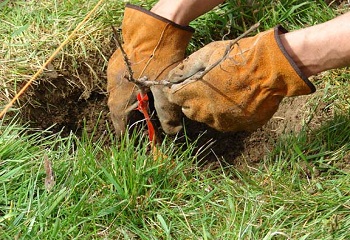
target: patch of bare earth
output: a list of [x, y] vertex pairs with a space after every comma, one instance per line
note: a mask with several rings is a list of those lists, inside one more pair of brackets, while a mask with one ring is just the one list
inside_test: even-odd
[[[98, 54], [87, 59], [76, 60], [80, 65], [79, 69], [71, 70], [68, 62], [63, 67], [58, 64], [53, 63], [49, 72], [22, 97], [20, 104], [23, 122], [28, 122], [31, 127], [42, 129], [50, 127], [52, 132], [60, 132], [63, 136], [73, 132], [78, 136], [82, 135], [83, 128], [89, 134], [94, 133], [94, 140], [106, 133], [107, 126], [112, 127], [107, 106], [105, 68], [101, 67], [106, 65]], [[221, 133], [213, 130], [201, 124], [185, 119], [187, 136], [194, 141], [200, 137], [196, 145], [201, 158], [206, 162], [216, 163], [221, 159], [230, 164], [241, 165], [253, 164], [259, 161], [271, 151], [281, 134], [300, 131], [305, 126], [312, 129], [320, 125], [324, 119], [331, 119], [332, 113], [322, 99], [322, 92], [310, 95], [284, 99], [274, 117], [263, 127], [252, 133], [241, 132], [237, 133]], [[115, 50], [114, 41], [110, 40], [103, 50], [105, 56], [109, 56]], [[347, 1], [327, 1], [327, 4], [338, 6], [342, 10]], [[135, 116], [140, 117], [136, 112]]]
[[22, 107], [22, 115], [23, 121], [29, 123], [30, 127], [41, 129], [50, 129], [52, 133], [60, 132], [62, 136], [66, 136], [71, 132], [75, 133], [77, 136], [81, 136], [85, 125], [86, 132], [90, 134], [97, 128], [97, 132], [96, 137], [102, 133], [104, 133], [106, 129], [105, 123], [109, 123], [106, 98], [105, 94], [98, 92], [90, 92], [88, 98], [83, 98], [84, 92], [80, 86], [69, 84], [66, 78], [63, 76], [55, 79], [45, 80], [41, 81], [31, 89], [24, 99], [25, 103]]
[[[236, 165], [237, 167], [242, 166], [253, 165], [262, 160], [264, 156], [270, 152], [282, 134], [297, 133], [304, 128], [308, 130], [314, 129], [320, 126], [325, 119], [330, 119], [333, 114], [329, 108], [328, 104], [322, 101], [322, 92], [316, 92], [315, 94], [288, 98], [284, 98], [278, 110], [270, 121], [263, 127], [251, 133], [246, 132], [232, 133], [220, 133], [211, 129], [207, 129], [203, 126], [200, 131], [202, 136], [199, 141], [199, 146], [202, 146], [209, 142], [213, 144], [201, 155], [205, 156], [205, 160], [210, 162], [219, 164], [218, 160], [223, 159], [219, 163], [225, 162]], [[192, 126], [187, 129], [197, 129]], [[196, 133], [191, 135], [195, 137]]]
[[[275, 115], [263, 128], [251, 133], [244, 132], [234, 133], [220, 133], [201, 124], [185, 119], [185, 125], [187, 136], [193, 141], [198, 140], [196, 145], [201, 159], [205, 162], [213, 163], [224, 162], [237, 165], [244, 165], [257, 163], [271, 150], [281, 134], [300, 131], [305, 124], [310, 128], [318, 127], [323, 120], [329, 118], [331, 114], [326, 104], [322, 102], [322, 93], [284, 99]], [[87, 91], [81, 78], [75, 78], [65, 74], [60, 74], [43, 79], [33, 86], [22, 100], [22, 117], [25, 122], [29, 122], [31, 127], [46, 129], [50, 127], [52, 132], [61, 132], [62, 136], [72, 132], [81, 137], [84, 126], [88, 134], [94, 133], [95, 140], [105, 134], [108, 126], [112, 126], [109, 116], [106, 92], [98, 88]], [[101, 75], [101, 83], [105, 85], [105, 78]]]
[[[97, 139], [106, 133], [108, 128], [112, 128], [107, 102], [105, 67], [100, 67], [107, 65], [97, 55], [95, 58], [79, 60], [79, 68], [72, 70], [67, 62], [63, 67], [54, 62], [50, 68], [26, 93], [20, 100], [21, 118], [33, 128], [44, 129], [50, 128], [53, 133], [60, 132], [61, 135], [65, 136], [72, 132], [81, 137], [84, 129], [88, 135], [94, 134], [93, 139]], [[200, 137], [196, 145], [199, 153], [199, 158], [208, 163], [226, 162], [230, 164], [241, 165], [253, 164], [261, 160], [272, 148], [281, 134], [291, 132], [298, 132], [306, 124], [311, 128], [319, 126], [324, 119], [329, 119], [332, 114], [322, 100], [322, 93], [318, 92], [314, 94], [284, 99], [275, 115], [263, 128], [251, 133], [242, 132], [236, 133], [221, 133], [213, 130], [204, 125], [185, 119], [186, 133], [190, 140], [195, 141]], [[106, 57], [113, 52], [114, 47], [112, 43], [104, 49]], [[138, 121], [141, 115], [135, 111], [135, 115]]]

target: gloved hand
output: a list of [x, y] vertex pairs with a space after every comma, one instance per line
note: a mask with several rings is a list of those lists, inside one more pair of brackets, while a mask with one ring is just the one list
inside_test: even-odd
[[[184, 58], [186, 48], [194, 31], [192, 28], [178, 25], [149, 11], [133, 5], [127, 4], [125, 11], [122, 26], [123, 47], [130, 61], [134, 79], [146, 76], [150, 80], [163, 80], [169, 71]], [[120, 49], [117, 49], [111, 57], [108, 63], [107, 72], [107, 90], [109, 94], [108, 103], [114, 127], [118, 136], [125, 132], [131, 112], [137, 108], [137, 95], [139, 91], [137, 87], [132, 83], [128, 81], [129, 73], [123, 59]], [[154, 96], [155, 106], [162, 126], [165, 132], [170, 133], [176, 133], [181, 127], [181, 110], [179, 110], [179, 106], [169, 103], [163, 92], [158, 90], [160, 87], [154, 87]]]
[[288, 32], [280, 26], [271, 30], [260, 33], [253, 37], [243, 38], [235, 44], [227, 57], [218, 65], [198, 80], [192, 80], [202, 72], [223, 57], [229, 41], [220, 41], [211, 43], [191, 55], [169, 73], [168, 80], [175, 84], [170, 87], [165, 87], [164, 91], [170, 101], [182, 107], [182, 112], [190, 119], [204, 123], [215, 129], [223, 132], [232, 131], [252, 131], [264, 125], [276, 112], [281, 101], [286, 96], [296, 96], [315, 92], [315, 86], [304, 76], [285, 50], [281, 43], [279, 35]]

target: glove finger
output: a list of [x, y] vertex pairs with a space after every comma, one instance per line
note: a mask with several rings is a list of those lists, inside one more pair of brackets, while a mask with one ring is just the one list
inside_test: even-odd
[[168, 76], [168, 80], [173, 83], [179, 83], [203, 71], [208, 65], [208, 64], [210, 57], [215, 49], [212, 45], [214, 44], [210, 44], [191, 54], [188, 58], [184, 59], [181, 63], [169, 72]]
[[163, 87], [159, 86], [156, 86], [151, 88], [152, 93], [154, 98], [154, 105], [160, 122], [163, 130], [167, 134], [173, 135], [179, 132], [182, 128], [182, 116], [181, 107], [173, 103], [169, 102], [167, 96], [163, 91]]
[[110, 110], [111, 119], [112, 121], [118, 137], [122, 135], [122, 134], [126, 132], [126, 129], [129, 119], [131, 111], [132, 113], [137, 106], [137, 101], [135, 93], [132, 92], [134, 91], [124, 91], [125, 95], [121, 95], [120, 92], [121, 91], [113, 90], [109, 93], [108, 102], [108, 106]]
[[[198, 81], [198, 80], [191, 78], [179, 83], [173, 84], [170, 86], [165, 86], [161, 88], [162, 92], [162, 94], [166, 97], [168, 102], [175, 104], [179, 106], [182, 106], [185, 101], [189, 98], [192, 98], [193, 94], [192, 88], [191, 88], [194, 83]], [[191, 89], [188, 92], [187, 89]]]
[[167, 93], [171, 93], [169, 94], [173, 95], [177, 93], [183, 89], [187, 87], [191, 87], [189, 86], [197, 82], [199, 80], [195, 78], [190, 78], [188, 79], [187, 79], [182, 82], [175, 84], [174, 84], [170, 87], [170, 91]]

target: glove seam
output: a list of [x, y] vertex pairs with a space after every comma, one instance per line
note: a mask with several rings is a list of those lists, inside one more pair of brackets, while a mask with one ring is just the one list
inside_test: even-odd
[[[144, 73], [151, 62], [155, 55], [157, 50], [158, 50], [161, 43], [163, 39], [165, 33], [168, 28], [169, 24], [166, 24], [166, 25], [163, 29], [161, 33], [161, 35], [157, 43], [157, 44], [154, 48], [150, 57], [147, 61], [139, 76], [139, 78], [141, 78], [143, 74]], [[154, 80], [158, 78], [160, 74], [158, 74], [155, 78]]]

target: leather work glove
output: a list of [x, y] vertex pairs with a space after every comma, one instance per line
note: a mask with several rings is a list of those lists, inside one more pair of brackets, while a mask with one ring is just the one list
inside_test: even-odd
[[[183, 113], [190, 119], [204, 123], [221, 132], [236, 131], [252, 131], [264, 125], [276, 112], [281, 101], [286, 96], [295, 96], [309, 94], [315, 91], [315, 87], [302, 73], [287, 53], [280, 40], [280, 34], [288, 32], [283, 28], [279, 26], [274, 29], [262, 32], [253, 37], [244, 38], [235, 43], [226, 58], [222, 59], [230, 41], [220, 41], [211, 43], [191, 55], [169, 73], [168, 80], [174, 84], [163, 89], [169, 101], [181, 106]], [[211, 66], [220, 59], [224, 60], [202, 77], [201, 72]]]
[[[165, 78], [170, 70], [183, 60], [185, 55], [185, 51], [194, 31], [191, 27], [179, 25], [140, 7], [128, 4], [127, 3], [122, 24], [123, 49], [126, 53], [131, 64], [134, 79], [138, 79], [145, 76], [150, 80], [157, 81]], [[139, 91], [138, 87], [134, 84], [128, 81], [129, 73], [126, 66], [120, 49], [117, 49], [113, 54], [109, 60], [107, 70], [107, 90], [109, 94], [108, 103], [112, 121], [118, 137], [125, 132], [130, 115], [137, 107], [137, 95]], [[170, 133], [176, 133], [181, 127], [181, 111], [179, 106], [169, 103], [163, 92], [158, 87], [154, 87], [154, 96], [155, 106], [161, 124], [165, 132]]]

